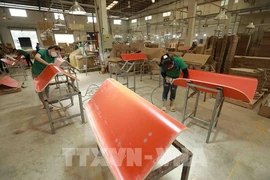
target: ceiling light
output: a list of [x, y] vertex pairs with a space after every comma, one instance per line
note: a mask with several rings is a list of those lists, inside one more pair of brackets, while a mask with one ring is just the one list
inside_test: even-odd
[[215, 17], [215, 20], [227, 20], [228, 18], [226, 14], [225, 15], [225, 11], [223, 8], [220, 13]]
[[198, 34], [198, 33], [196, 33], [195, 35], [197, 38]]
[[53, 25], [52, 28], [53, 31], [57, 31], [60, 30], [59, 27], [58, 27], [55, 25]]
[[179, 24], [175, 18], [170, 25], [173, 26], [179, 26]]
[[250, 24], [246, 26], [246, 29], [254, 29], [255, 28], [255, 24], [254, 26], [253, 22], [250, 22]]
[[152, 0], [152, 3], [155, 3], [155, 0]]
[[205, 34], [202, 36], [206, 37], [208, 35]]
[[128, 6], [126, 7], [131, 8], [130, 1], [128, 1]]
[[112, 5], [113, 4], [117, 4], [119, 2], [117, 1], [113, 1]]
[[221, 30], [219, 26], [219, 24], [216, 29], [213, 31], [218, 32], [222, 31]]
[[105, 8], [108, 10], [110, 10], [110, 7]]
[[75, 1], [73, 6], [69, 9], [69, 12], [70, 14], [81, 15], [86, 13], [84, 9], [81, 7], [77, 1]]

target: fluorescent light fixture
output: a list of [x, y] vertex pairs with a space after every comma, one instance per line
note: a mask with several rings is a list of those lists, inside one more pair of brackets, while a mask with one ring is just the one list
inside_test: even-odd
[[145, 20], [151, 20], [152, 18], [152, 16], [147, 16], [146, 15]]
[[206, 34], [202, 35], [205, 37], [208, 35]]
[[79, 4], [77, 1], [75, 1], [73, 6], [69, 9], [69, 13], [71, 14], [80, 15], [87, 13], [86, 12]]
[[118, 1], [114, 1], [105, 9], [109, 10], [115, 6], [117, 3], [118, 5]]
[[9, 8], [10, 14], [11, 16], [22, 17], [27, 17], [26, 10], [19, 9], [15, 9]]
[[131, 19], [131, 23], [137, 23], [137, 19], [133, 19], [132, 21]]
[[152, 3], [155, 3], [155, 0], [152, 0]]
[[198, 34], [198, 33], [196, 33], [195, 35], [197, 38]]
[[171, 12], [165, 12], [164, 14], [163, 12], [163, 17], [167, 17], [171, 15]]
[[121, 22], [123, 21], [119, 20], [114, 20], [114, 24], [119, 25], [121, 25]]
[[173, 38], [177, 37], [175, 36], [177, 35], [173, 35]]

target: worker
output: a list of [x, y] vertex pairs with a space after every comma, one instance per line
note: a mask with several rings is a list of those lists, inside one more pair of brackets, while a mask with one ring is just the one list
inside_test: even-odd
[[175, 111], [174, 104], [174, 102], [176, 95], [177, 86], [173, 84], [173, 79], [179, 78], [179, 77], [182, 71], [183, 73], [183, 78], [188, 78], [188, 70], [186, 65], [183, 60], [179, 57], [176, 56], [172, 57], [171, 57], [167, 54], [166, 54], [161, 57], [160, 68], [161, 66], [161, 74], [164, 79], [163, 89], [162, 98], [163, 103], [162, 110], [166, 112], [167, 111], [166, 107], [167, 99], [169, 91], [170, 91], [170, 109], [173, 113]]
[[79, 49], [79, 45], [80, 47], [79, 43], [76, 43], [75, 46], [75, 50]]
[[25, 57], [28, 67], [29, 69], [31, 65], [32, 67], [33, 65], [33, 64], [30, 57], [30, 54], [23, 50], [20, 49], [16, 50], [18, 49], [14, 49], [14, 53], [17, 54], [17, 59], [20, 60], [21, 60], [23, 54], [24, 58]]
[[[0, 60], [0, 73], [1, 75], [4, 71], [3, 64], [4, 63]], [[4, 53], [2, 47], [0, 47], [0, 58], [1, 59], [4, 58]]]
[[40, 49], [40, 46], [38, 42], [36, 45], [36, 52], [37, 54]]
[[[32, 69], [32, 75], [33, 79], [39, 76], [42, 72], [48, 65], [52, 65], [54, 62], [55, 58], [59, 57], [61, 52], [61, 48], [59, 46], [55, 45], [53, 46], [51, 46], [47, 49], [40, 49], [38, 53], [35, 56], [35, 60]], [[47, 86], [43, 92], [38, 93], [38, 95], [43, 105], [43, 109], [45, 109], [46, 108], [44, 100], [48, 98], [49, 96], [49, 86]]]
[[84, 42], [80, 42], [79, 45], [79, 47], [84, 47]]

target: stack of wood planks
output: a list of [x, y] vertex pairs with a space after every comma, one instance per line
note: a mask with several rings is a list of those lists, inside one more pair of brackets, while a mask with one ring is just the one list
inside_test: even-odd
[[[265, 74], [260, 78], [262, 79], [258, 80], [260, 82], [265, 81], [265, 82], [261, 88], [268, 89], [270, 89], [270, 58], [265, 57], [261, 57], [243, 56], [235, 56], [234, 59], [233, 66], [231, 67], [235, 68], [239, 68], [256, 69], [253, 72], [253, 74], [249, 74], [248, 76], [248, 72], [245, 76], [250, 77], [254, 75], [254, 73], [255, 72], [259, 73], [258, 72], [259, 69], [260, 73], [261, 73]], [[240, 72], [238, 73], [244, 73], [242, 72], [244, 71]], [[239, 72], [239, 69], [238, 70]]]
[[263, 38], [257, 51], [257, 56], [264, 57], [270, 57], [269, 48], [270, 50], [270, 32], [264, 32]]

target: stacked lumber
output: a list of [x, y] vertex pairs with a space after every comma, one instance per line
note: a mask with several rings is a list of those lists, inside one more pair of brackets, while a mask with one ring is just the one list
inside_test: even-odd
[[235, 56], [234, 58], [233, 67], [236, 68], [241, 68], [258, 69], [262, 69], [265, 74], [265, 78], [267, 79], [263, 87], [263, 88], [270, 89], [270, 58], [264, 57], [260, 57], [242, 56]]
[[270, 50], [270, 32], [264, 32], [263, 38], [260, 44], [260, 46], [258, 50], [257, 51], [257, 56], [264, 57], [270, 57], [269, 48]]
[[256, 78], [258, 81], [257, 91], [261, 92], [265, 85], [266, 79], [267, 79], [267, 75], [265, 71], [266, 70], [260, 69], [256, 69], [240, 68], [230, 68], [229, 74], [239, 76], [249, 77], [252, 78]]
[[238, 36], [234, 35], [228, 37], [229, 41], [228, 45], [229, 45], [226, 58], [224, 62], [224, 64], [222, 72], [228, 74], [230, 70], [231, 66], [232, 68], [235, 52], [236, 54], [236, 50], [238, 43], [238, 38], [239, 40]]
[[247, 54], [248, 49], [250, 44], [251, 38], [251, 36], [249, 35], [243, 35], [239, 37], [239, 41], [237, 47], [236, 52], [235, 54], [237, 55], [246, 56]]

